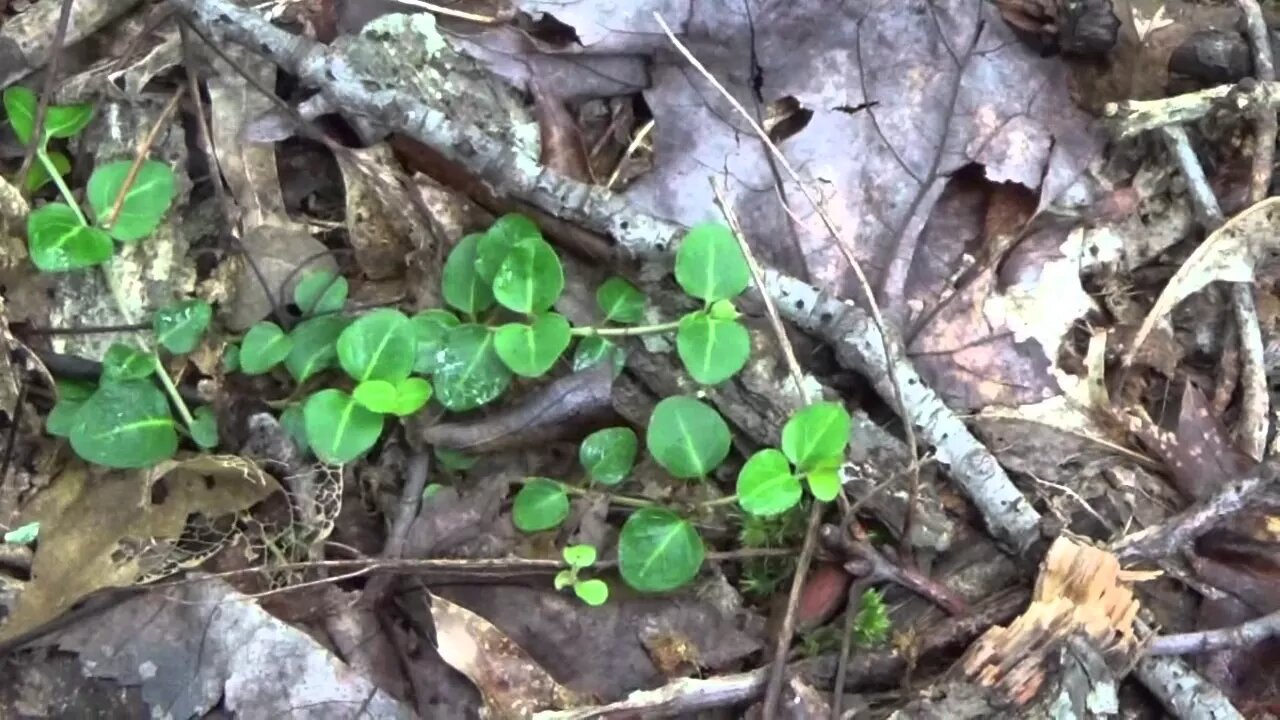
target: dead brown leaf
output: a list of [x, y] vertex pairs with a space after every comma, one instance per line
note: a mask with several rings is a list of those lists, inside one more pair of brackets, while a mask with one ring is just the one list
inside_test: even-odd
[[279, 489], [275, 479], [261, 471], [255, 464], [234, 456], [201, 456], [190, 459], [167, 461], [147, 471], [117, 472], [94, 475], [82, 464], [71, 465], [24, 509], [21, 522], [40, 522], [41, 532], [30, 579], [0, 630], [0, 640], [19, 636], [53, 619], [94, 591], [162, 577], [210, 556], [229, 537], [230, 527], [219, 522], [229, 514], [245, 510]]

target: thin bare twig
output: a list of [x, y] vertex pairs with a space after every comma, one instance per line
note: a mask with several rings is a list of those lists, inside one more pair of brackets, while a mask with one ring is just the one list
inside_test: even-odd
[[[795, 354], [794, 348], [789, 340], [773, 299], [766, 292], [761, 294], [771, 326], [785, 360], [796, 389], [796, 395], [802, 403], [807, 403], [808, 399], [803, 380], [803, 371]], [[743, 253], [753, 280], [757, 288], [763, 287], [763, 277], [761, 268], [746, 239], [736, 215], [712, 178], [711, 185], [717, 201]]]
[[158, 136], [160, 131], [177, 108], [185, 89], [180, 87], [173, 94], [147, 135], [138, 146], [132, 163], [104, 224], [104, 228], [110, 228], [117, 220], [127, 197], [137, 178], [139, 172]]
[[798, 558], [789, 593], [786, 609], [775, 640], [771, 665], [762, 710], [762, 717], [766, 720], [772, 720], [781, 694], [785, 673], [787, 656], [795, 630], [796, 618], [801, 594], [810, 564], [816, 551], [821, 520], [826, 504], [815, 500], [811, 509], [803, 545]]
[[[1276, 111], [1264, 105], [1254, 109], [1256, 129], [1251, 174], [1250, 199], [1253, 204], [1259, 202], [1268, 196], [1273, 169], [1277, 131]], [[1265, 92], [1276, 79], [1269, 30], [1257, 0], [1236, 0], [1244, 16], [1247, 34], [1251, 45], [1255, 76]]]
[[[408, 461], [403, 484], [396, 509], [396, 514], [392, 521], [381, 555], [383, 559], [398, 559], [403, 556], [404, 547], [409, 530], [418, 512], [423, 492], [430, 475], [430, 456], [427, 451], [421, 450], [413, 453]], [[362, 600], [371, 604], [379, 602], [390, 586], [392, 577], [388, 574], [382, 574], [371, 579], [364, 588]]]
[[1148, 648], [1148, 655], [1177, 655], [1194, 654], [1249, 646], [1280, 634], [1280, 611], [1276, 611], [1247, 622], [1226, 628], [1160, 636], [1152, 639]]
[[1249, 505], [1259, 491], [1271, 485], [1280, 473], [1277, 460], [1273, 459], [1262, 463], [1247, 477], [1226, 483], [1216, 493], [1189, 509], [1167, 520], [1162, 524], [1123, 538], [1113, 546], [1113, 551], [1121, 562], [1154, 561], [1172, 556], [1188, 546], [1195, 538]]
[[[1237, 445], [1256, 460], [1262, 459], [1265, 449], [1269, 400], [1263, 353], [1263, 343], [1252, 285], [1245, 283], [1232, 283], [1231, 296], [1239, 344], [1241, 368], [1241, 412], [1236, 428]], [[1177, 125], [1170, 125], [1160, 129], [1184, 176], [1196, 215], [1207, 233], [1211, 233], [1226, 223], [1222, 211], [1184, 128]]]

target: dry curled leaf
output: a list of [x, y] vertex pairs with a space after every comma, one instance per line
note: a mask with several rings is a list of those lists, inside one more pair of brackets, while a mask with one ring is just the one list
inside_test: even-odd
[[583, 702], [576, 693], [562, 686], [540, 665], [504, 633], [487, 620], [465, 608], [441, 597], [432, 595], [430, 601], [436, 631], [437, 651], [448, 664], [471, 680], [483, 696], [486, 710], [492, 718], [525, 718], [540, 710], [569, 707]]

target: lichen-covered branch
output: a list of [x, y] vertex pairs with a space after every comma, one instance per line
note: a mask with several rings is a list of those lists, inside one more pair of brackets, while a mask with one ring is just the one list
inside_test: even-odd
[[[214, 36], [258, 50], [309, 85], [316, 87], [337, 107], [363, 115], [430, 146], [492, 186], [496, 194], [514, 197], [559, 217], [613, 238], [622, 249], [637, 257], [668, 258], [685, 228], [645, 213], [610, 191], [564, 178], [476, 128], [453, 122], [446, 114], [403, 90], [375, 90], [341, 57], [324, 46], [274, 27], [262, 16], [223, 0], [172, 0]], [[906, 412], [924, 440], [934, 445], [953, 477], [972, 499], [998, 542], [1016, 553], [1034, 541], [1039, 517], [991, 455], [937, 395], [927, 388], [899, 348], [888, 361], [883, 354], [880, 334], [867, 312], [774, 271], [767, 270], [764, 291], [771, 293], [784, 317], [832, 341], [842, 362], [870, 377], [887, 403], [896, 407], [893, 380], [904, 389]]]
[[1118, 137], [1124, 139], [1165, 126], [1193, 122], [1204, 117], [1216, 108], [1227, 106], [1236, 112], [1247, 114], [1265, 108], [1275, 111], [1280, 105], [1280, 82], [1257, 82], [1249, 80], [1236, 85], [1223, 85], [1198, 91], [1155, 100], [1133, 100], [1107, 104], [1104, 114]]

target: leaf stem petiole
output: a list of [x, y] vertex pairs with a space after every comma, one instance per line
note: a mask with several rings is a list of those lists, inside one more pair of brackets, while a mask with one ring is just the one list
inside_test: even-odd
[[162, 384], [190, 433], [195, 423], [194, 419], [184, 400], [169, 375], [167, 370], [157, 354], [153, 352], [152, 356], [156, 371]]
[[86, 227], [90, 225], [76, 201], [74, 196], [51, 159], [47, 154], [45, 148], [42, 146], [37, 149], [36, 156], [59, 190], [66, 203], [72, 208], [81, 224]]

